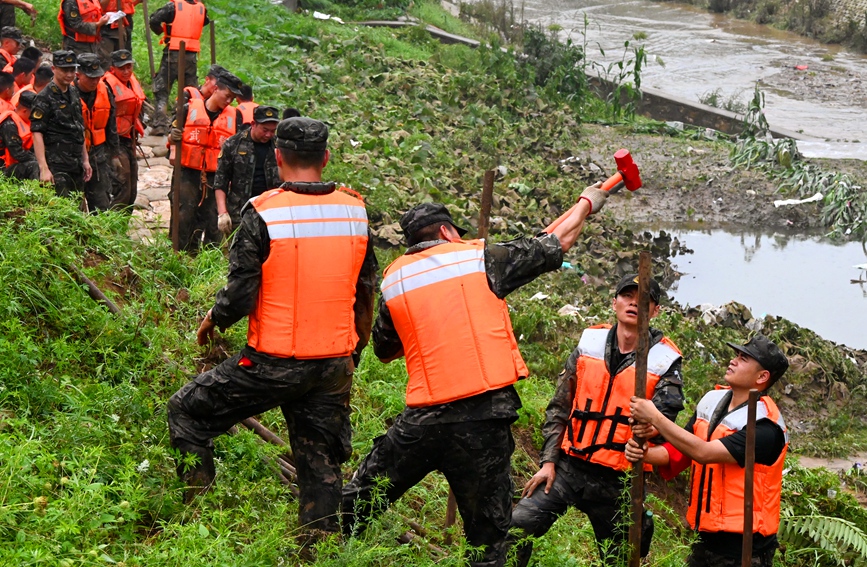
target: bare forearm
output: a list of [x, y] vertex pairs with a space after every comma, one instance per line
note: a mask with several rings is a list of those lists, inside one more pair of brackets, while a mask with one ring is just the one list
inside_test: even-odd
[[567, 252], [576, 241], [583, 227], [585, 220], [590, 213], [591, 207], [587, 201], [582, 199], [553, 223], [554, 227], [550, 232], [559, 238], [563, 252]]
[[226, 214], [227, 212], [226, 200], [227, 200], [226, 192], [218, 189], [214, 191], [218, 215]]

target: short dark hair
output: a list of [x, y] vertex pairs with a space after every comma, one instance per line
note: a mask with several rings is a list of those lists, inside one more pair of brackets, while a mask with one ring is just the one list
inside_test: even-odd
[[34, 76], [34, 86], [43, 86], [48, 84], [53, 78], [53, 71], [51, 67], [47, 65], [43, 65], [36, 69]]
[[28, 46], [21, 52], [21, 57], [29, 59], [33, 61], [38, 62], [42, 59], [43, 53], [40, 49], [34, 46]]
[[244, 102], [248, 102], [253, 100], [253, 90], [251, 86], [247, 84], [243, 84], [240, 89], [241, 93], [240, 95], [237, 95], [238, 100]]
[[36, 62], [33, 60], [25, 57], [21, 57], [13, 63], [12, 72], [13, 76], [16, 76], [22, 73], [26, 74], [32, 72], [36, 67]]
[[4, 72], [0, 72], [0, 91], [3, 91], [13, 86], [14, 86], [14, 77], [12, 73]]
[[299, 151], [286, 148], [278, 148], [281, 154], [282, 160], [285, 164], [291, 167], [304, 169], [321, 166], [325, 158], [326, 150], [308, 151]]
[[412, 235], [407, 237], [407, 242], [409, 246], [412, 246], [419, 243], [439, 239], [439, 235], [441, 227], [446, 226], [451, 226], [450, 223], [444, 222], [436, 222], [415, 231]]
[[284, 120], [295, 117], [299, 117], [302, 115], [298, 109], [292, 107], [288, 107], [283, 110], [282, 117], [283, 121]]

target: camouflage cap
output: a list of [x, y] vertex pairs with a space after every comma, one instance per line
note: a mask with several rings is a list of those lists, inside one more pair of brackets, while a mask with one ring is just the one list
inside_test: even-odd
[[32, 108], [33, 103], [36, 97], [36, 92], [29, 90], [20, 92], [19, 98], [18, 105], [27, 108]]
[[253, 118], [256, 123], [280, 122], [280, 113], [278, 109], [272, 106], [258, 105], [253, 112]]
[[21, 31], [17, 27], [11, 26], [3, 26], [0, 30], [0, 38], [5, 39], [11, 39], [16, 41], [19, 43], [23, 43], [23, 37]]
[[61, 68], [76, 67], [78, 66], [78, 59], [76, 55], [73, 51], [63, 50], [59, 50], [52, 53], [52, 62], [53, 66]]
[[228, 72], [225, 68], [220, 65], [216, 64], [212, 64], [209, 68], [207, 75], [209, 77], [216, 78]]
[[467, 233], [467, 230], [455, 224], [448, 210], [443, 204], [437, 203], [422, 203], [413, 207], [402, 216], [399, 222], [402, 229], [409, 242], [415, 242], [414, 237], [415, 233], [424, 228], [433, 224], [446, 222], [452, 225], [461, 237]]
[[757, 334], [745, 345], [738, 345], [727, 341], [728, 346], [758, 361], [761, 366], [771, 374], [771, 384], [781, 377], [788, 368], [789, 364], [787, 357], [783, 353], [778, 346], [765, 336], [761, 334]]
[[[619, 281], [615, 290], [615, 297], [620, 294], [625, 290], [632, 287], [638, 287], [639, 283], [639, 275], [634, 273], [632, 274], [627, 274]], [[655, 303], [659, 304], [661, 293], [660, 287], [658, 283], [655, 279], [651, 278], [650, 281], [649, 292], [651, 300]]]
[[124, 49], [118, 50], [111, 53], [111, 62], [112, 66], [117, 67], [122, 67], [134, 63], [133, 57], [130, 51]]
[[217, 85], [228, 88], [234, 95], [241, 95], [243, 83], [238, 77], [231, 73], [224, 70], [223, 72], [216, 76]]
[[321, 151], [327, 149], [328, 128], [323, 122], [306, 117], [294, 117], [280, 121], [276, 131], [276, 147], [299, 151]]
[[79, 72], [90, 78], [98, 78], [103, 76], [104, 74], [99, 56], [92, 53], [82, 53], [78, 58]]

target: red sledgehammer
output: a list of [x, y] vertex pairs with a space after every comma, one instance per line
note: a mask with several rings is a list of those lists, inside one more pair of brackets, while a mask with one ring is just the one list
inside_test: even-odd
[[[639, 171], [628, 150], [624, 149], [620, 149], [614, 155], [615, 161], [618, 169], [617, 173], [610, 177], [602, 184], [601, 189], [611, 193], [615, 193], [624, 187], [631, 191], [635, 191], [642, 186], [642, 181], [640, 177]], [[543, 230], [550, 234], [568, 215], [564, 214]], [[579, 205], [576, 203], [570, 210], [570, 211]]]

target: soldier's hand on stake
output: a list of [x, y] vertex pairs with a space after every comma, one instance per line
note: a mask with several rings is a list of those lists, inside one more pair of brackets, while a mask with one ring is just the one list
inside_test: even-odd
[[227, 213], [223, 213], [218, 216], [218, 229], [223, 235], [227, 237], [231, 234], [232, 228], [232, 223], [231, 216]]
[[211, 317], [211, 311], [209, 309], [197, 332], [197, 344], [200, 346], [205, 346], [214, 340], [214, 331], [216, 326]]
[[170, 132], [169, 139], [173, 142], [178, 142], [182, 141], [183, 134], [183, 130], [179, 128], [173, 127]]
[[637, 462], [644, 459], [647, 448], [647, 443], [642, 443], [642, 446], [639, 446], [634, 439], [629, 439], [624, 450], [626, 459], [630, 462]]
[[647, 424], [652, 424], [654, 419], [656, 419], [661, 414], [652, 401], [632, 396], [630, 403], [630, 408], [631, 414], [634, 420]]
[[528, 498], [532, 495], [536, 488], [544, 482], [545, 484], [544, 492], [548, 494], [556, 477], [556, 470], [554, 462], [545, 462], [538, 472], [531, 478], [525, 486], [521, 496]]

